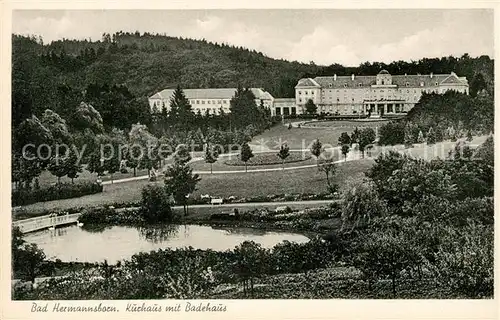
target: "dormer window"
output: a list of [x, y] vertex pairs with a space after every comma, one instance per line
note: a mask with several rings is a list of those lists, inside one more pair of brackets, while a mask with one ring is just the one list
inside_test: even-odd
[[329, 88], [331, 88], [332, 87], [332, 83], [329, 83]]
[[435, 86], [438, 86], [438, 82], [435, 82]]
[[405, 87], [409, 87], [409, 83], [407, 81], [405, 85], [407, 86]]
[[347, 87], [347, 83], [344, 83], [344, 88], [346, 88]]
[[360, 83], [359, 82], [358, 87], [362, 87], [362, 83]]
[[424, 86], [424, 82], [420, 82], [420, 86], [423, 87]]

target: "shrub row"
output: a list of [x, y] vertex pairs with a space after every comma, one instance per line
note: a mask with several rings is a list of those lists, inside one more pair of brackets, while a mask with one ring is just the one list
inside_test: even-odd
[[45, 188], [31, 190], [27, 189], [12, 190], [12, 199], [11, 201], [13, 206], [26, 205], [33, 204], [33, 203], [72, 198], [98, 193], [103, 191], [103, 186], [96, 183], [85, 182], [76, 184], [70, 183], [65, 183], [53, 185]]

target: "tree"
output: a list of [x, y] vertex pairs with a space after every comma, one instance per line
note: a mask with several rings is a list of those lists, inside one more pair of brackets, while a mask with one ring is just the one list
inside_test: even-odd
[[238, 86], [233, 98], [231, 99], [230, 104], [230, 118], [234, 126], [239, 129], [244, 128], [251, 124], [255, 125], [258, 127], [265, 127], [267, 124], [267, 116], [264, 108], [258, 108], [255, 101], [256, 98], [253, 92], [248, 88], [243, 89], [241, 86]]
[[461, 294], [463, 297], [471, 299], [492, 297], [494, 289], [494, 234], [492, 225], [487, 226], [478, 224], [470, 221], [465, 227], [460, 229], [452, 228], [446, 228], [441, 236], [441, 244], [435, 254], [435, 261], [428, 261], [427, 265], [440, 286], [450, 289]]
[[405, 125], [404, 138], [404, 144], [406, 148], [411, 148], [414, 140], [414, 137], [412, 133], [412, 129], [408, 122], [406, 126]]
[[57, 177], [58, 181], [58, 186], [61, 182], [61, 178], [67, 175], [68, 171], [68, 167], [66, 165], [66, 161], [65, 157], [61, 157], [60, 155], [56, 155], [56, 156], [51, 157], [50, 161], [47, 167], [47, 168], [53, 175]]
[[179, 84], [174, 92], [170, 102], [170, 111], [169, 116], [174, 124], [178, 130], [186, 130], [191, 127], [194, 121], [195, 114], [193, 113], [192, 108], [189, 102]]
[[205, 158], [205, 162], [210, 164], [210, 169], [211, 175], [213, 172], [213, 163], [215, 163], [216, 162], [219, 155], [217, 150], [216, 149], [212, 147], [207, 143], [206, 146], [205, 155], [204, 160]]
[[247, 295], [247, 290], [249, 287], [251, 296], [253, 297], [254, 291], [253, 292], [254, 284], [254, 278], [261, 276], [265, 271], [266, 264], [268, 257], [268, 250], [261, 248], [261, 245], [252, 241], [244, 241], [239, 246], [235, 247], [234, 252], [236, 259], [234, 267], [235, 270], [243, 284], [244, 295]]
[[188, 163], [192, 158], [188, 148], [187, 145], [183, 144], [179, 144], [176, 148], [176, 150], [174, 154], [174, 162], [183, 165]]
[[252, 150], [248, 144], [248, 143], [245, 142], [242, 146], [240, 154], [240, 160], [244, 162], [245, 164], [245, 172], [247, 172], [247, 163], [254, 155], [252, 151]]
[[321, 172], [325, 173], [327, 182], [328, 191], [333, 194], [333, 193], [337, 192], [338, 188], [338, 185], [334, 184], [330, 181], [330, 178], [334, 176], [336, 172], [337, 167], [333, 160], [332, 159], [328, 159], [324, 161], [318, 166], [318, 171]]
[[375, 135], [375, 131], [371, 128], [366, 128], [362, 130], [361, 129], [359, 136], [359, 141], [358, 143], [359, 149], [362, 153], [363, 159], [364, 157], [364, 153], [367, 147], [373, 144], [374, 141], [376, 137]]
[[79, 177], [79, 173], [81, 173], [83, 169], [83, 167], [81, 163], [80, 163], [75, 151], [73, 150], [74, 151], [70, 151], [68, 158], [66, 160], [67, 175], [72, 181], [72, 183], [74, 183], [74, 179]]
[[149, 223], [155, 223], [169, 221], [173, 221], [173, 214], [170, 203], [169, 199], [169, 195], [165, 193], [165, 188], [155, 185], [148, 185], [142, 188], [141, 196], [142, 194], [141, 207], [140, 212], [144, 219]]
[[305, 109], [307, 114], [316, 114], [317, 112], [317, 107], [314, 103], [312, 99], [310, 99], [306, 102], [305, 107]]
[[436, 143], [436, 135], [432, 127], [430, 127], [428, 132], [427, 135], [427, 144], [432, 144]]
[[159, 161], [157, 151], [158, 144], [159, 142], [157, 138], [150, 133], [145, 125], [138, 123], [132, 125], [131, 129], [128, 135], [129, 141], [126, 158], [128, 167], [133, 168], [134, 172], [134, 176], [136, 176], [136, 168], [143, 169], [148, 169], [148, 173], [157, 166]]
[[50, 131], [53, 138], [53, 142], [61, 144], [64, 143], [69, 143], [71, 139], [71, 136], [68, 130], [68, 127], [65, 120], [55, 112], [47, 108], [41, 118], [42, 125]]
[[425, 141], [422, 131], [420, 130], [418, 134], [417, 141], [417, 143], [424, 143]]
[[350, 146], [347, 144], [343, 145], [342, 144], [341, 151], [344, 156], [346, 162], [347, 153], [348, 154], [350, 150]]
[[187, 208], [187, 201], [190, 194], [196, 190], [196, 185], [201, 179], [198, 174], [193, 174], [192, 169], [187, 164], [183, 163], [175, 162], [173, 165], [169, 166], [165, 173], [165, 189], [167, 193], [173, 195], [175, 202], [182, 205], [184, 210], [184, 215], [188, 215]]
[[342, 225], [341, 229], [345, 229], [349, 225], [352, 229], [365, 226], [369, 224], [371, 220], [377, 217], [381, 217], [387, 215], [387, 208], [384, 202], [380, 197], [373, 183], [369, 181], [362, 181], [350, 186], [343, 195], [343, 200], [341, 214]]
[[344, 157], [346, 161], [347, 154], [349, 153], [351, 144], [351, 138], [347, 132], [343, 132], [339, 138], [339, 143], [341, 146], [341, 151], [344, 156]]
[[323, 152], [323, 148], [322, 143], [318, 140], [320, 139], [316, 139], [311, 146], [310, 149], [311, 154], [316, 158], [317, 164], [319, 167], [319, 157], [322, 153]]
[[471, 130], [469, 129], [467, 132], [467, 141], [470, 142], [474, 139], [473, 138]]
[[360, 131], [356, 126], [352, 133], [350, 138], [350, 142], [351, 146], [355, 143], [359, 143], [360, 133]]
[[392, 121], [380, 127], [378, 143], [381, 145], [395, 145], [400, 144], [404, 142], [405, 134], [405, 124], [401, 122], [396, 122]]
[[36, 157], [36, 155], [28, 151], [23, 155], [17, 152], [12, 155], [12, 166], [11, 170], [12, 174], [12, 180], [16, 185], [17, 189], [23, 188], [28, 190], [34, 178], [38, 177], [41, 173], [43, 168], [43, 162]]
[[419, 249], [404, 232], [397, 229], [392, 229], [386, 228], [386, 229], [370, 233], [362, 238], [359, 243], [354, 261], [354, 265], [361, 270], [369, 282], [375, 280], [388, 278], [391, 280], [393, 297], [396, 297], [396, 293], [397, 281], [400, 277], [403, 270], [408, 269], [416, 264], [420, 259]]
[[286, 158], [288, 158], [290, 154], [288, 145], [285, 143], [284, 143], [280, 146], [280, 150], [277, 155], [278, 155], [279, 158], [282, 159], [282, 168], [284, 171], [284, 165]]
[[36, 244], [27, 243], [23, 238], [22, 231], [17, 227], [12, 227], [12, 266], [15, 275], [18, 275], [25, 280], [34, 282], [37, 275], [38, 275], [46, 257], [43, 251], [38, 248]]

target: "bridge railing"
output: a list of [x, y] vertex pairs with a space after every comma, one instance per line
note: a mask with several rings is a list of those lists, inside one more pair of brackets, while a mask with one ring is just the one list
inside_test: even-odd
[[73, 223], [77, 221], [80, 213], [75, 213], [73, 214], [69, 214], [57, 216], [55, 215], [50, 215], [39, 217], [22, 220], [16, 221], [11, 224], [14, 226], [18, 226], [23, 233], [30, 232], [51, 227], [54, 226], [54, 227], [59, 225]]

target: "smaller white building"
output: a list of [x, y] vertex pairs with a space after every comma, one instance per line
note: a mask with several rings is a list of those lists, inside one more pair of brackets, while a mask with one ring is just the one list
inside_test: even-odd
[[[225, 113], [230, 113], [230, 101], [234, 96], [237, 89], [235, 88], [208, 88], [206, 89], [183, 89], [184, 94], [189, 101], [192, 108], [193, 112], [197, 113], [199, 112], [204, 115], [208, 112], [210, 114], [219, 114], [221, 109]], [[170, 109], [170, 103], [175, 89], [165, 89], [149, 97], [149, 104], [152, 112], [160, 112], [165, 108], [168, 112]], [[274, 99], [270, 93], [260, 88], [249, 88], [256, 97], [255, 101], [258, 107], [262, 102], [264, 106], [272, 111], [273, 103]]]

